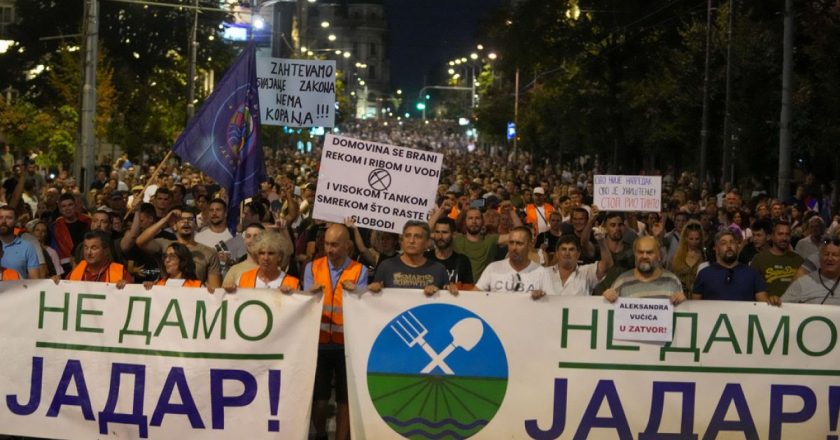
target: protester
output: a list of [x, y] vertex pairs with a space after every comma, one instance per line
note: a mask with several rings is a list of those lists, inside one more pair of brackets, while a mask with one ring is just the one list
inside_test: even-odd
[[531, 229], [523, 226], [517, 226], [511, 232], [507, 242], [508, 246], [508, 259], [490, 263], [476, 283], [476, 288], [483, 291], [494, 292], [528, 292], [534, 300], [553, 292], [548, 270], [528, 258], [528, 252], [533, 246], [533, 241]]
[[187, 247], [191, 252], [195, 263], [197, 276], [208, 288], [213, 289], [221, 286], [221, 276], [218, 258], [216, 252], [211, 248], [195, 241], [195, 215], [187, 210], [182, 211], [175, 209], [142, 232], [136, 239], [136, 246], [146, 252], [152, 254], [161, 254], [172, 241], [162, 238], [154, 238], [171, 220], [176, 221], [176, 240]]
[[579, 238], [572, 234], [567, 234], [560, 237], [557, 243], [554, 264], [551, 268], [552, 292], [558, 295], [590, 295], [597, 284], [602, 280], [606, 273], [613, 266], [612, 254], [606, 246], [605, 237], [600, 233], [596, 238], [600, 247], [602, 257], [599, 262], [579, 265], [578, 261], [581, 255], [581, 248]]
[[615, 281], [610, 288], [603, 293], [604, 298], [611, 302], [615, 302], [619, 297], [642, 298], [668, 298], [672, 304], [676, 305], [686, 300], [686, 296], [678, 278], [672, 273], [660, 267], [660, 251], [657, 240], [650, 236], [638, 237], [633, 246], [635, 268], [621, 274]]
[[751, 266], [760, 272], [764, 277], [767, 284], [768, 294], [776, 296], [783, 295], [788, 286], [792, 283], [799, 268], [803, 263], [803, 258], [790, 249], [790, 225], [784, 221], [774, 224], [771, 240], [771, 247], [754, 257]]
[[[278, 289], [285, 294], [300, 289], [300, 283], [299, 279], [283, 271], [280, 263], [288, 259], [286, 254], [291, 250], [291, 245], [282, 235], [274, 231], [266, 231], [259, 234], [250, 242], [248, 252], [256, 257], [258, 267], [243, 272], [236, 281], [237, 286], [243, 288], [267, 288]], [[227, 291], [233, 291], [229, 287]]]
[[438, 219], [433, 226], [432, 237], [435, 248], [426, 252], [426, 258], [443, 264], [447, 271], [449, 283], [455, 283], [458, 290], [472, 290], [474, 286], [474, 280], [469, 259], [465, 255], [455, 252], [453, 246], [455, 230], [455, 222], [449, 217]]
[[819, 250], [820, 261], [819, 268], [805, 276], [796, 279], [787, 289], [784, 294], [784, 301], [790, 303], [798, 303], [840, 305], [840, 294], [836, 295], [838, 286], [840, 282], [840, 238], [832, 238], [824, 239]]
[[779, 297], [768, 295], [765, 280], [757, 270], [741, 263], [737, 259], [737, 238], [732, 231], [727, 229], [720, 232], [715, 236], [715, 245], [716, 261], [699, 271], [691, 288], [691, 298], [695, 299], [768, 302], [777, 306]]
[[0, 207], [0, 242], [2, 242], [3, 255], [0, 259], [0, 265], [4, 268], [13, 270], [22, 277], [32, 279], [41, 277], [41, 272], [37, 254], [37, 249], [28, 241], [15, 234], [15, 210], [7, 205]]
[[168, 245], [163, 254], [164, 266], [164, 273], [160, 280], [155, 283], [147, 281], [142, 284], [148, 291], [153, 285], [191, 288], [200, 287], [204, 285], [198, 278], [196, 274], [195, 265], [191, 251], [183, 244], [177, 242], [173, 242]]
[[118, 288], [122, 288], [128, 283], [132, 282], [132, 278], [122, 264], [113, 261], [113, 256], [112, 252], [113, 246], [109, 235], [101, 231], [87, 231], [83, 238], [83, 259], [67, 276], [67, 280], [115, 283]]
[[427, 223], [410, 219], [404, 226], [400, 240], [402, 255], [384, 261], [377, 269], [373, 282], [367, 287], [371, 291], [377, 293], [383, 288], [422, 289], [427, 296], [434, 295], [439, 289], [446, 288], [453, 294], [458, 294], [457, 286], [449, 281], [449, 277], [445, 267], [441, 264], [425, 257], [424, 253], [430, 237], [430, 229]]
[[367, 287], [367, 269], [361, 264], [349, 258], [349, 253], [351, 244], [347, 228], [343, 225], [333, 224], [327, 229], [324, 240], [325, 256], [308, 263], [305, 269], [303, 287], [305, 291], [323, 294], [323, 307], [319, 340], [319, 348], [313, 396], [312, 422], [316, 432], [316, 438], [327, 439], [326, 421], [329, 401], [334, 389], [334, 396], [337, 403], [335, 439], [349, 440], [349, 416], [344, 345], [344, 323], [342, 307], [344, 292], [366, 291]]

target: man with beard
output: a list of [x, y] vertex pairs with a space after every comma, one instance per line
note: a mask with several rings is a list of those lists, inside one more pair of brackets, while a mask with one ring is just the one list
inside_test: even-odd
[[681, 283], [676, 275], [662, 268], [660, 264], [660, 251], [658, 242], [653, 236], [645, 236], [637, 238], [633, 247], [635, 262], [635, 268], [620, 274], [610, 288], [603, 293], [604, 298], [613, 304], [619, 297], [642, 298], [668, 298], [672, 304], [677, 305], [686, 299]]
[[[456, 234], [453, 240], [453, 250], [466, 256], [470, 261], [473, 277], [480, 277], [486, 266], [495, 260], [497, 247], [506, 245], [510, 234], [486, 234], [484, 230], [484, 218], [480, 209], [472, 207], [465, 211], [465, 234]], [[521, 221], [512, 205], [508, 200], [500, 204], [500, 214], [509, 216], [514, 227], [522, 226]], [[428, 221], [432, 227], [444, 213], [441, 209], [437, 209]]]
[[732, 231], [725, 230], [718, 233], [715, 237], [716, 262], [700, 270], [695, 280], [692, 290], [692, 299], [771, 302], [769, 303], [778, 305], [779, 296], [768, 296], [764, 278], [754, 269], [739, 262], [737, 250], [738, 246], [737, 239]]
[[0, 242], [2, 242], [3, 253], [0, 257], [0, 266], [7, 269], [11, 269], [18, 273], [21, 277], [30, 279], [39, 278], [41, 273], [36, 248], [28, 241], [14, 234], [15, 219], [16, 219], [14, 208], [6, 205], [0, 208]]
[[445, 267], [441, 263], [425, 258], [424, 253], [428, 243], [430, 232], [429, 226], [425, 222], [410, 220], [404, 226], [400, 241], [402, 252], [398, 257], [390, 258], [382, 262], [377, 269], [373, 281], [367, 288], [373, 292], [379, 292], [383, 287], [390, 288], [423, 289], [425, 294], [429, 296], [434, 295], [440, 288], [448, 288], [452, 294], [457, 294], [457, 288], [455, 284], [451, 284]]
[[165, 216], [145, 230], [137, 237], [136, 246], [150, 254], [161, 254], [173, 240], [154, 237], [169, 223], [170, 219], [178, 221], [175, 223], [176, 241], [185, 245], [192, 253], [196, 268], [196, 276], [211, 290], [221, 285], [220, 265], [215, 250], [195, 241], [196, 218], [192, 211], [174, 209]]
[[431, 235], [435, 245], [434, 249], [426, 252], [426, 258], [441, 263], [446, 269], [448, 274], [449, 282], [455, 284], [459, 290], [470, 290], [475, 286], [469, 259], [465, 256], [454, 251], [453, 242], [455, 223], [451, 218], [446, 217], [436, 221]]
[[608, 270], [604, 278], [593, 291], [593, 295], [602, 295], [616, 280], [620, 275], [634, 268], [634, 250], [631, 242], [625, 240], [625, 227], [623, 215], [619, 212], [612, 211], [607, 213], [605, 220], [601, 227], [606, 235], [606, 246], [611, 254], [613, 262], [613, 267]]
[[517, 226], [510, 232], [508, 242], [508, 259], [490, 263], [484, 271], [476, 284], [478, 290], [493, 292], [529, 292], [532, 298], [536, 300], [552, 292], [551, 280], [547, 269], [530, 260], [529, 252], [532, 248], [532, 237], [530, 228], [522, 226]]
[[840, 238], [835, 237], [824, 239], [819, 250], [819, 269], [795, 280], [787, 289], [784, 296], [785, 302], [794, 303], [825, 304], [830, 305], [840, 305], [840, 295], [835, 295], [840, 281]]
[[208, 247], [213, 248], [219, 243], [223, 243], [229, 240], [233, 237], [228, 229], [227, 220], [227, 204], [224, 200], [217, 198], [209, 202], [209, 213], [208, 225], [195, 235], [195, 241]]
[[802, 257], [790, 249], [791, 226], [786, 222], [779, 222], [774, 225], [770, 248], [754, 256], [751, 266], [764, 276], [767, 287], [767, 292], [773, 296], [781, 296], [794, 280], [797, 271], [804, 261]]

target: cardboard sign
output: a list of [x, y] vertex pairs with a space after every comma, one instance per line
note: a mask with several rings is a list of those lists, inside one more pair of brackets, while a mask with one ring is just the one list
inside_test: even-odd
[[335, 61], [281, 59], [268, 57], [257, 57], [257, 76], [262, 124], [295, 127], [333, 127], [335, 116], [335, 88], [336, 76]]
[[661, 212], [661, 176], [599, 175], [594, 175], [594, 204], [602, 211]]
[[673, 336], [673, 307], [668, 299], [619, 298], [615, 304], [615, 317], [613, 330], [616, 340], [639, 341], [670, 342]]
[[440, 176], [443, 154], [430, 152], [327, 134], [325, 140], [320, 165], [319, 177], [313, 214], [314, 218], [332, 222], [343, 223], [346, 217], [352, 217], [358, 226], [383, 231], [399, 233], [407, 220], [427, 221], [429, 213], [435, 206], [435, 195]]

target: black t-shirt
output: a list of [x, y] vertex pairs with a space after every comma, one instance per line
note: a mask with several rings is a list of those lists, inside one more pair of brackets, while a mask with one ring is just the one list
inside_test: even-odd
[[74, 247], [78, 245], [84, 241], [84, 237], [85, 233], [89, 231], [89, 225], [78, 220], [71, 223], [67, 222], [66, 225], [74, 245]]
[[546, 251], [552, 254], [555, 252], [557, 244], [559, 240], [560, 236], [556, 236], [547, 230], [546, 232], [539, 233], [535, 241], [535, 249], [539, 249], [545, 241], [547, 243], [547, 247]]
[[429, 250], [425, 255], [429, 260], [441, 263], [447, 270], [449, 282], [460, 282], [466, 284], [474, 284], [474, 280], [469, 259], [464, 255], [454, 252], [450, 256], [449, 258], [442, 260], [437, 258], [434, 250]]
[[397, 288], [422, 289], [429, 285], [434, 285], [442, 289], [448, 282], [448, 275], [445, 267], [436, 261], [428, 260], [420, 267], [411, 267], [403, 263], [399, 257], [385, 259], [378, 267], [374, 280], [376, 282], [381, 282], [385, 288]]

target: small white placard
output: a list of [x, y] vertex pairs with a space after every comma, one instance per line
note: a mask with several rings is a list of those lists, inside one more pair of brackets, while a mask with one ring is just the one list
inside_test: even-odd
[[673, 306], [668, 299], [619, 298], [615, 304], [613, 338], [617, 340], [637, 341], [671, 342], [673, 335]]

